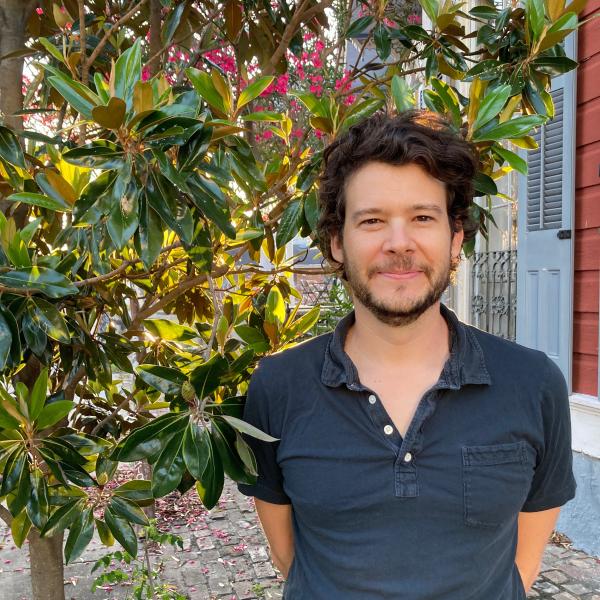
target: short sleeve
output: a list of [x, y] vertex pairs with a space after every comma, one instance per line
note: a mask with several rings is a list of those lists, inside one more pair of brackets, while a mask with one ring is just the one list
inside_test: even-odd
[[523, 512], [535, 512], [560, 507], [575, 496], [576, 485], [572, 468], [573, 455], [572, 457], [570, 410], [567, 385], [559, 368], [551, 359], [547, 358], [547, 367], [543, 382], [542, 404], [541, 408], [544, 436], [543, 449], [538, 458], [530, 491], [526, 501], [522, 508]]
[[[283, 476], [277, 460], [277, 452], [280, 442], [266, 442], [244, 434], [245, 441], [249, 444], [256, 458], [258, 474], [257, 482], [253, 485], [238, 483], [238, 488], [241, 493], [248, 496], [253, 496], [261, 500], [276, 504], [291, 504], [290, 500], [283, 490]], [[269, 408], [270, 402], [274, 399], [263, 379], [263, 371], [260, 364], [252, 374], [249, 384], [243, 416], [244, 420], [264, 432], [274, 437], [279, 437], [278, 433], [273, 425], [273, 415]]]

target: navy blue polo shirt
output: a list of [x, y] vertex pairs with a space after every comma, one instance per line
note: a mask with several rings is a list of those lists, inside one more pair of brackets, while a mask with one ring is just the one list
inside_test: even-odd
[[248, 437], [258, 461], [259, 478], [255, 485], [238, 485], [241, 492], [272, 503], [292, 505], [295, 555], [284, 590], [286, 600], [525, 600], [524, 588], [514, 561], [517, 539], [517, 518], [520, 511], [539, 511], [561, 506], [574, 496], [568, 394], [561, 371], [544, 353], [526, 348], [461, 323], [443, 304], [440, 310], [451, 328], [451, 353], [436, 384], [424, 394], [404, 438], [399, 434], [376, 393], [361, 384], [356, 368], [344, 350], [345, 335], [355, 319], [352, 311], [333, 331], [261, 360], [251, 379], [243, 418], [279, 440], [268, 444]]

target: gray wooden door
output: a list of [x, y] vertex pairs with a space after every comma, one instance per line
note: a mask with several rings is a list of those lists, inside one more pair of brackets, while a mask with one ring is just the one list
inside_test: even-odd
[[[528, 176], [519, 176], [517, 299], [517, 342], [543, 351], [560, 366], [571, 391], [573, 297], [573, 219], [574, 199], [576, 80], [574, 70], [553, 80], [551, 93], [555, 104], [555, 118], [540, 128], [534, 136], [539, 145], [539, 149], [527, 152]], [[573, 33], [565, 42], [565, 50], [570, 57], [576, 57], [576, 37]]]

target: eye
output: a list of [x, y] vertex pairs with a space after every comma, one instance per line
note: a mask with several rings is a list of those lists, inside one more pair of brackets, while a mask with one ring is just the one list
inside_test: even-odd
[[428, 215], [420, 215], [415, 218], [419, 221], [422, 222], [434, 221], [434, 218]]
[[381, 222], [380, 219], [375, 218], [372, 218], [364, 220], [359, 224], [365, 224], [369, 225], [379, 223], [377, 222]]

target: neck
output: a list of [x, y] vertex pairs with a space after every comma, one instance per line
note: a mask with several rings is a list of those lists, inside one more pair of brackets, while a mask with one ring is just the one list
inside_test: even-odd
[[355, 322], [348, 332], [345, 346], [353, 353], [360, 352], [361, 357], [366, 357], [369, 363], [391, 367], [410, 364], [426, 364], [432, 361], [437, 363], [441, 356], [446, 357], [449, 353], [448, 326], [440, 311], [439, 300], [411, 324], [395, 327], [381, 322], [367, 309], [358, 302], [355, 302]]

